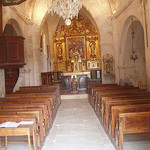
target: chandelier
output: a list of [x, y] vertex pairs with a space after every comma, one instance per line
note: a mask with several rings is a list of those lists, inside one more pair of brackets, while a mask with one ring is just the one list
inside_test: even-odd
[[57, 14], [65, 20], [65, 24], [68, 25], [72, 24], [71, 23], [71, 20], [75, 17], [79, 18], [78, 17], [79, 10], [82, 8], [82, 0], [51, 0], [52, 4], [51, 8], [47, 2], [48, 6], [48, 12], [52, 14], [52, 16], [55, 12]]
[[132, 27], [131, 31], [132, 37], [132, 54], [130, 55], [130, 59], [131, 59], [135, 62], [136, 59], [138, 59], [138, 55], [136, 54], [135, 43], [135, 33], [133, 27], [133, 17], [132, 20]]

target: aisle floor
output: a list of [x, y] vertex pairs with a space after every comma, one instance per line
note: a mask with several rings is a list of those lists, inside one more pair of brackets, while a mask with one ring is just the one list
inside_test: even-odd
[[115, 150], [115, 149], [102, 127], [97, 117], [89, 104], [87, 99], [63, 99], [52, 128], [49, 134], [46, 139], [45, 143], [42, 149], [43, 150]]

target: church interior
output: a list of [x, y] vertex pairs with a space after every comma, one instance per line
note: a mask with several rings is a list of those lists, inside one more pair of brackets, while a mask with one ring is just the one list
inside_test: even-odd
[[[148, 150], [150, 146], [150, 42], [150, 0], [0, 0], [0, 149], [21, 150], [19, 149], [48, 150], [132, 150]], [[7, 127], [9, 121], [14, 125]]]

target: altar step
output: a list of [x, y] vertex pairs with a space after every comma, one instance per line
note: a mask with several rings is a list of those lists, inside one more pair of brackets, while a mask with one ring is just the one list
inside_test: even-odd
[[88, 94], [70, 94], [66, 95], [61, 95], [61, 99], [87, 99], [88, 98]]

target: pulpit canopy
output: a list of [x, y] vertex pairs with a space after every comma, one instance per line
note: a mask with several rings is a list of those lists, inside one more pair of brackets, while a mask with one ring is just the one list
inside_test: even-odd
[[16, 5], [20, 4], [25, 1], [27, 0], [2, 0], [2, 4], [3, 6]]

